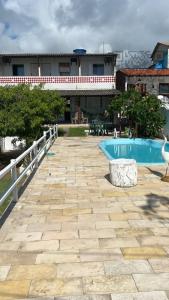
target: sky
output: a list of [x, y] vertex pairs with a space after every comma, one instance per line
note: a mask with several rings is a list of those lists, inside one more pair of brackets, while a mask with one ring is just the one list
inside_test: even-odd
[[169, 41], [169, 0], [73, 0], [0, 0], [0, 52], [13, 53], [36, 52], [40, 53], [47, 52], [71, 52], [77, 48], [84, 48], [89, 52], [107, 52], [121, 50], [147, 50], [152, 51], [158, 41]]

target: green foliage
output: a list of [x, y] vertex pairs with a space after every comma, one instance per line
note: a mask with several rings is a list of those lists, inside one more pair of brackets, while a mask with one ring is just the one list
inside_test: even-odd
[[26, 140], [27, 145], [31, 144], [33, 140], [37, 139], [41, 135], [42, 131], [42, 126], [46, 123], [56, 123], [59, 116], [63, 114], [64, 110], [64, 100], [60, 98], [56, 91], [46, 90], [42, 90], [42, 86], [31, 87], [30, 85], [20, 85], [16, 86], [10, 86], [0, 87], [0, 108], [1, 106], [0, 115], [0, 137], [9, 136], [18, 136]]
[[119, 113], [120, 119], [123, 117], [127, 117], [129, 124], [130, 128], [134, 128], [137, 137], [138, 136], [153, 137], [157, 136], [165, 123], [164, 117], [162, 116], [161, 107], [161, 101], [154, 95], [147, 95], [142, 97], [140, 93], [134, 90], [122, 93], [121, 95], [114, 98], [111, 103], [109, 108], [109, 112], [113, 118], [115, 114]]

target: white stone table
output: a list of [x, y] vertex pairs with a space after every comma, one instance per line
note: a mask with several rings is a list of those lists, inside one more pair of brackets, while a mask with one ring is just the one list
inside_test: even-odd
[[137, 183], [137, 165], [135, 160], [133, 159], [125, 159], [121, 158], [123, 159], [115, 159], [110, 161], [109, 163], [110, 175], [110, 179], [111, 183], [115, 186], [122, 187], [128, 187], [135, 186]]

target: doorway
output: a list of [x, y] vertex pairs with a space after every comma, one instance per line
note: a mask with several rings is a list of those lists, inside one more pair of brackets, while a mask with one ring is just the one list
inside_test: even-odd
[[71, 122], [70, 109], [70, 99], [66, 99], [66, 104], [64, 116], [65, 123], [70, 123]]

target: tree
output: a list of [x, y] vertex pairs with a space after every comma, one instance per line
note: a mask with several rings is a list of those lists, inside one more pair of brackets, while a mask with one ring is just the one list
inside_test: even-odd
[[26, 145], [28, 146], [42, 134], [43, 129], [42, 127], [47, 123], [56, 123], [59, 116], [63, 114], [65, 106], [64, 104], [64, 100], [58, 95], [56, 91], [44, 90], [43, 91], [42, 86], [38, 86], [32, 87], [28, 85], [20, 85], [16, 86], [10, 86], [0, 87], [0, 137], [11, 136], [17, 136], [22, 139], [26, 139]]
[[113, 99], [110, 105], [109, 110], [110, 114], [114, 116], [114, 113], [119, 113], [120, 117], [123, 116], [127, 117], [129, 126], [130, 128], [134, 128], [136, 136], [140, 136], [151, 137], [157, 136], [165, 123], [164, 117], [162, 116], [161, 107], [161, 101], [154, 95], [147, 95], [142, 98], [141, 94], [137, 91], [132, 90], [132, 91], [123, 92], [118, 96]]

